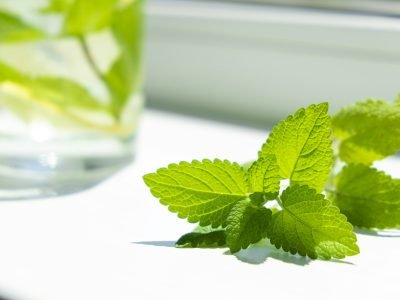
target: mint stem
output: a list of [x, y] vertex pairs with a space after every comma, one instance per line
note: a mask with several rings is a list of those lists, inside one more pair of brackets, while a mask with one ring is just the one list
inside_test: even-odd
[[[104, 75], [99, 69], [91, 53], [87, 43], [85, 37], [79, 34], [78, 39], [78, 40], [81, 46], [84, 55], [87, 60], [87, 61], [94, 72], [98, 78], [104, 85], [108, 91], [109, 97], [112, 97], [113, 93], [112, 88], [106, 77]], [[117, 112], [111, 107], [111, 113], [117, 121], [119, 118], [119, 116]]]

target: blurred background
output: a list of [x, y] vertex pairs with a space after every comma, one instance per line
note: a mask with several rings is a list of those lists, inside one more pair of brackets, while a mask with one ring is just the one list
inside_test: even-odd
[[400, 91], [400, 1], [394, 0], [182, 0], [149, 0], [147, 8], [147, 43], [146, 48], [147, 68], [146, 94], [148, 106], [263, 127], [269, 126], [301, 106], [312, 102], [330, 101], [332, 113], [342, 106], [368, 97], [394, 99]]

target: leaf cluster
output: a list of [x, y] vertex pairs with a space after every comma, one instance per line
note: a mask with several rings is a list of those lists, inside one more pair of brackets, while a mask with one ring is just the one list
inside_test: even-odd
[[[331, 143], [331, 119], [328, 113], [328, 103], [322, 103], [301, 109], [278, 124], [272, 131], [268, 139], [259, 152], [257, 160], [246, 170], [238, 164], [220, 160], [203, 160], [173, 164], [144, 176], [145, 183], [149, 186], [151, 193], [179, 217], [202, 226], [210, 226], [210, 231], [201, 233], [196, 232], [185, 235], [177, 242], [178, 246], [220, 246], [224, 243], [233, 254], [267, 237], [276, 247], [288, 252], [316, 259], [342, 258], [360, 253], [352, 226], [338, 208], [321, 193], [328, 178], [332, 166], [333, 154]], [[275, 201], [276, 207], [273, 211], [265, 203]], [[291, 184], [284, 189], [282, 183], [287, 178]]]

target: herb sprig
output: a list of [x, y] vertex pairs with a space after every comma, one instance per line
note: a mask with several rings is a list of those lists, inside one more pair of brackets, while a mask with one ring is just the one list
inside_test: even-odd
[[[173, 164], [144, 176], [144, 180], [153, 195], [172, 212], [192, 223], [199, 223], [199, 228], [181, 237], [177, 242], [177, 247], [228, 247], [233, 254], [267, 237], [277, 249], [315, 259], [341, 258], [358, 254], [359, 249], [352, 225], [369, 228], [391, 228], [400, 226], [400, 180], [394, 179], [370, 166], [374, 160], [381, 159], [396, 152], [400, 147], [400, 106], [379, 100], [368, 100], [343, 109], [331, 119], [328, 113], [328, 102], [303, 108], [276, 125], [258, 154], [258, 159], [247, 169], [226, 160], [203, 160]], [[338, 175], [334, 173], [334, 163], [341, 159], [345, 165]], [[339, 144], [338, 154], [332, 151], [332, 136]], [[288, 178], [289, 186], [284, 189], [281, 182]]]

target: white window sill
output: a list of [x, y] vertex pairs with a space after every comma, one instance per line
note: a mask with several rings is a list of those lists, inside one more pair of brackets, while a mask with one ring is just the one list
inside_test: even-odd
[[[399, 257], [400, 238], [379, 237], [357, 234], [362, 254], [339, 261], [310, 261], [268, 248], [259, 248], [242, 251], [236, 256], [225, 255], [226, 250], [174, 249], [174, 240], [194, 227], [170, 213], [152, 197], [142, 180], [143, 175], [175, 161], [208, 158], [225, 158], [241, 162], [255, 158], [258, 149], [265, 139], [268, 132], [249, 128], [208, 121], [150, 110], [145, 112], [138, 141], [138, 153], [136, 161], [118, 174], [95, 188], [82, 193], [54, 199], [46, 199], [0, 202], [0, 292], [9, 295], [10, 299], [49, 300], [81, 300], [96, 299], [100, 300], [165, 299], [242, 299], [265, 297], [276, 299], [318, 300], [323, 299], [395, 299], [398, 295], [397, 278], [394, 274], [400, 269]], [[396, 164], [391, 164], [393, 171], [400, 175]]]

